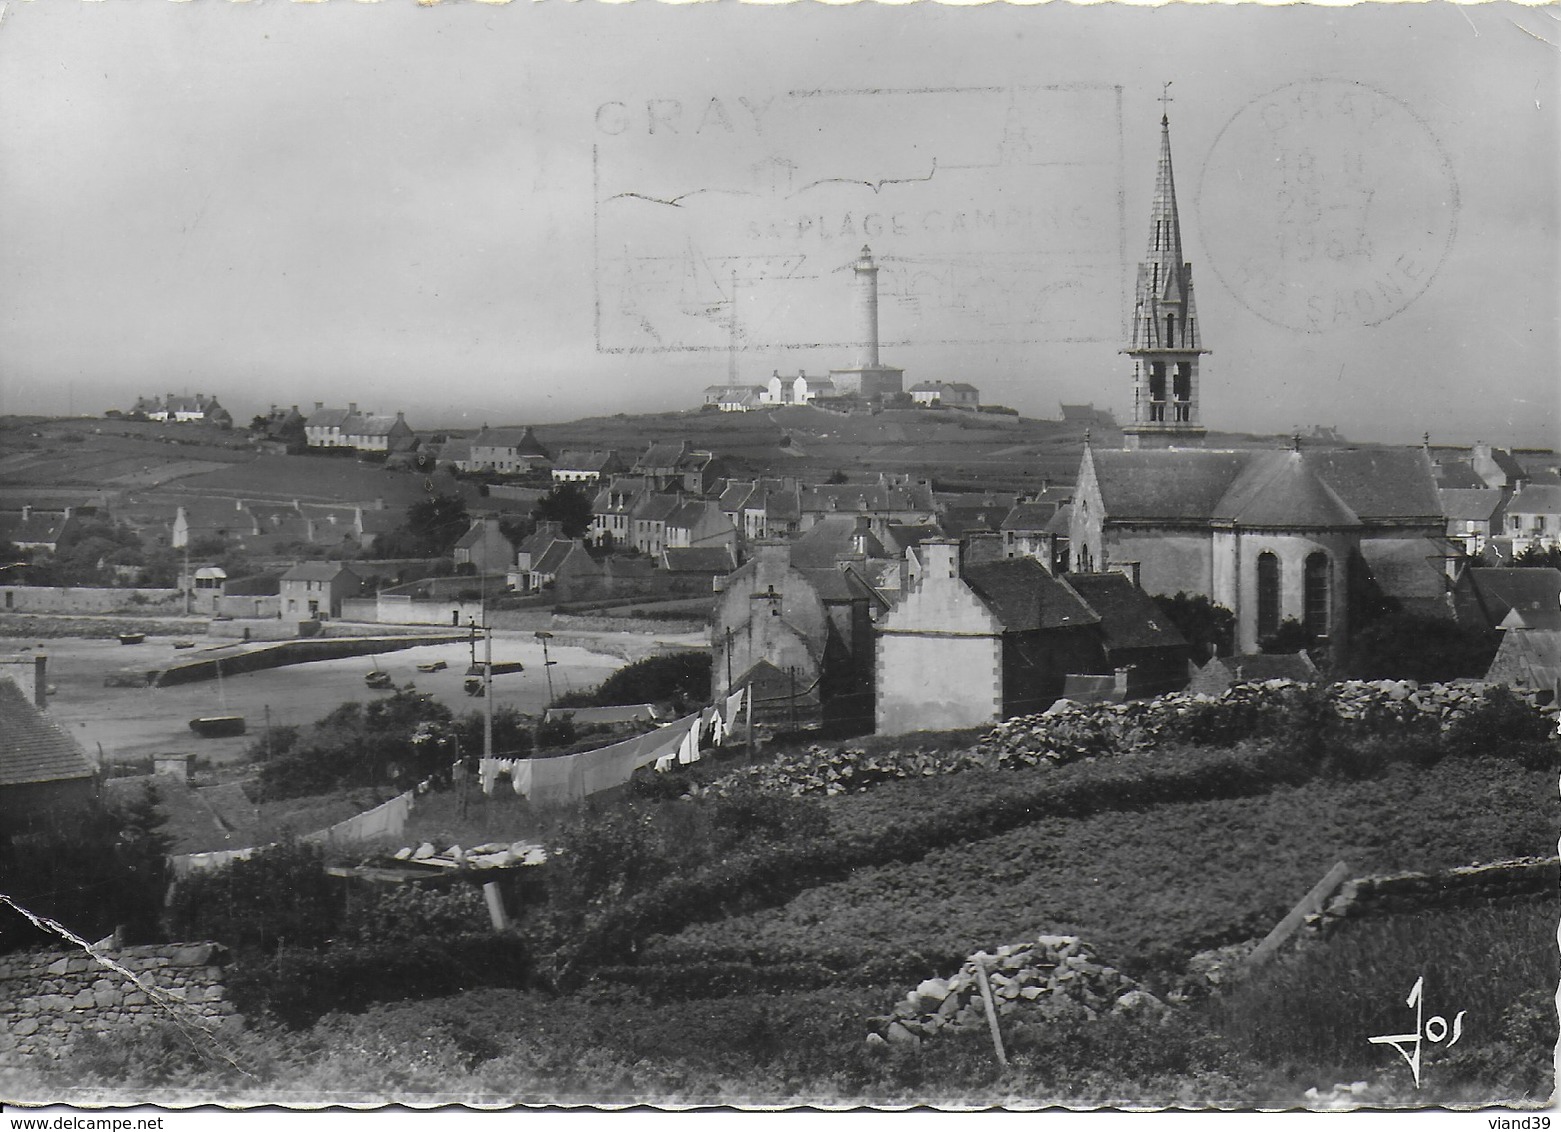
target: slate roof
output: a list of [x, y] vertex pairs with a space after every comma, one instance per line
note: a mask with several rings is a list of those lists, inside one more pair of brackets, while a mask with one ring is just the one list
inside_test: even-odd
[[304, 561], [296, 564], [282, 575], [282, 581], [315, 581], [328, 582], [333, 581], [339, 576], [344, 573], [356, 580], [357, 574], [343, 563], [330, 561]]
[[905, 524], [889, 523], [885, 525], [885, 531], [890, 541], [886, 548], [896, 557], [902, 557], [906, 549], [929, 539], [937, 539], [945, 537], [945, 532], [937, 522], [920, 524]]
[[575, 550], [584, 550], [573, 540], [555, 539], [531, 568], [534, 572], [556, 577]]
[[1561, 569], [1535, 567], [1471, 567], [1463, 572], [1454, 587], [1454, 607], [1460, 622], [1475, 627], [1488, 629], [1498, 627], [1515, 608], [1526, 627], [1534, 629], [1561, 629]]
[[824, 603], [835, 602], [865, 600], [883, 605], [882, 597], [853, 571], [835, 566], [820, 567], [794, 567], [809, 583]]
[[724, 575], [731, 572], [736, 566], [728, 546], [704, 546], [702, 547], [668, 548], [663, 550], [664, 567], [670, 572], [677, 573], [719, 574]]
[[1360, 526], [1359, 518], [1306, 464], [1303, 452], [1256, 452], [1215, 508], [1214, 518], [1250, 527], [1282, 526], [1288, 528], [1332, 528]]
[[1545, 484], [1527, 484], [1512, 495], [1507, 508], [1508, 514], [1561, 514], [1561, 486]]
[[95, 775], [94, 765], [71, 737], [45, 713], [39, 710], [17, 684], [6, 678], [0, 678], [0, 787], [86, 778]]
[[1363, 521], [1407, 517], [1440, 517], [1442, 513], [1428, 454], [1421, 448], [1344, 449], [1308, 449], [1302, 453], [1308, 465]]
[[544, 448], [536, 437], [532, 428], [528, 426], [524, 428], [503, 428], [493, 429], [483, 428], [471, 440], [472, 447], [487, 447], [515, 449], [517, 455], [547, 458], [551, 458], [551, 454]]
[[1000, 524], [1000, 529], [1007, 531], [1046, 531], [1058, 509], [1055, 504], [1033, 502], [1016, 504], [1008, 513]]
[[[832, 565], [842, 556], [855, 554], [854, 545], [858, 519], [849, 515], [830, 515], [818, 519], [812, 527], [794, 540], [790, 547], [792, 564], [801, 567], [820, 567]], [[865, 532], [867, 544], [866, 555], [870, 558], [889, 557], [881, 541], [869, 530]]]
[[1316, 673], [1315, 666], [1305, 652], [1293, 654], [1249, 654], [1212, 658], [1200, 671], [1204, 672], [1221, 671], [1234, 682], [1262, 682], [1270, 680], [1284, 680], [1309, 681]]
[[584, 471], [599, 472], [616, 459], [616, 452], [611, 450], [564, 450], [553, 463], [553, 471]]
[[104, 787], [109, 797], [122, 803], [143, 800], [149, 790], [155, 794], [157, 810], [162, 820], [156, 831], [170, 840], [166, 852], [172, 855], [208, 852], [254, 845], [259, 829], [258, 809], [237, 783], [197, 788], [168, 775], [140, 775], [106, 780]]
[[665, 521], [682, 507], [682, 502], [676, 495], [650, 494], [639, 501], [630, 512], [632, 518], [636, 520], [655, 521]]
[[[667, 526], [691, 530], [713, 510], [719, 515], [719, 508], [714, 502], [706, 500], [692, 500], [684, 502], [667, 516], [666, 521]], [[721, 515], [724, 523], [725, 516]]]
[[1066, 537], [1070, 534], [1072, 507], [1070, 503], [1058, 507], [1056, 513], [1045, 528], [1046, 533], [1060, 535]]
[[1530, 630], [1505, 633], [1486, 676], [1488, 680], [1541, 689], [1561, 690], [1561, 631]]
[[676, 444], [663, 442], [653, 443], [636, 461], [632, 468], [637, 472], [674, 469], [687, 453], [687, 441]]
[[1400, 603], [1406, 612], [1427, 616], [1449, 616], [1450, 606], [1446, 599], [1446, 560], [1462, 556], [1462, 549], [1442, 538], [1362, 538], [1359, 550], [1377, 583]]
[[1500, 513], [1503, 502], [1503, 494], [1499, 489], [1481, 488], [1440, 488], [1438, 494], [1443, 506], [1443, 513], [1447, 519], [1457, 521], [1491, 521]]
[[0, 526], [9, 540], [19, 545], [34, 544], [57, 544], [71, 518], [63, 513], [46, 513], [32, 512], [25, 519], [17, 512]]
[[1474, 472], [1471, 461], [1466, 458], [1449, 458], [1443, 457], [1434, 466], [1434, 472], [1439, 487], [1462, 489], [1485, 489], [1489, 487], [1483, 479]]
[[1149, 595], [1121, 573], [1069, 574], [1065, 581], [1082, 597], [1088, 608], [1099, 616], [1103, 643], [1108, 650], [1185, 646], [1186, 641]]
[[1299, 452], [1196, 450], [1090, 450], [1107, 518], [1120, 521], [1151, 520], [1201, 521], [1216, 518], [1256, 525], [1291, 526], [1340, 525], [1348, 514], [1363, 522], [1410, 517], [1441, 521], [1442, 509], [1428, 456], [1422, 449], [1304, 449]]
[[352, 414], [347, 409], [322, 408], [314, 411], [305, 419], [306, 428], [322, 428], [341, 427]]
[[1096, 624], [1101, 618], [1085, 604], [1076, 592], [1051, 575], [1032, 558], [1024, 557], [997, 560], [965, 566], [961, 577], [997, 618], [1006, 631], [1019, 632]]
[[1091, 448], [1090, 455], [1094, 465], [1106, 516], [1114, 520], [1207, 520], [1246, 464], [1249, 453], [1214, 450], [1120, 450]]

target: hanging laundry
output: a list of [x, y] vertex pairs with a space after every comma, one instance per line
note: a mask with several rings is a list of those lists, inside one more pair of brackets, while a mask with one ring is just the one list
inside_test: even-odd
[[498, 776], [502, 767], [502, 760], [490, 758], [482, 758], [479, 764], [479, 774], [482, 793], [491, 796], [494, 792]]
[[532, 789], [532, 760], [522, 759], [513, 761], [510, 771], [511, 783], [516, 795], [523, 797], [529, 797]]
[[[752, 690], [750, 685], [727, 697], [726, 704], [725, 718], [729, 729], [736, 729], [739, 716]], [[751, 713], [751, 702], [748, 707]]]

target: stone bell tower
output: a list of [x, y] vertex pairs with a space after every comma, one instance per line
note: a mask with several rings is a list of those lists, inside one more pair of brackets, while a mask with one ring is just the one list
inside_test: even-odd
[[1150, 238], [1146, 260], [1139, 265], [1129, 344], [1122, 352], [1134, 359], [1132, 422], [1123, 426], [1127, 448], [1201, 445], [1206, 432], [1201, 419], [1198, 369], [1200, 355], [1205, 354], [1195, 305], [1191, 265], [1184, 260], [1174, 182], [1167, 115], [1162, 113], [1162, 136], [1152, 209]]

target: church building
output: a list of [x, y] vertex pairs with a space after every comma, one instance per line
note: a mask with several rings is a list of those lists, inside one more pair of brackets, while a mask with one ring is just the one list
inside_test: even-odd
[[1133, 358], [1133, 420], [1123, 426], [1126, 450], [1084, 447], [1068, 529], [1074, 570], [1125, 572], [1150, 594], [1200, 594], [1236, 613], [1236, 652], [1252, 653], [1287, 620], [1298, 621], [1313, 639], [1339, 650], [1347, 637], [1351, 609], [1371, 590], [1413, 613], [1446, 615], [1445, 560], [1450, 551], [1430, 457], [1423, 448], [1302, 448], [1298, 439], [1283, 449], [1214, 450], [1202, 447], [1205, 432], [1199, 404], [1198, 360], [1206, 351], [1194, 304], [1190, 263], [1184, 261], [1172, 173], [1168, 120], [1164, 115], [1148, 257], [1139, 267], [1130, 344], [1123, 352]]

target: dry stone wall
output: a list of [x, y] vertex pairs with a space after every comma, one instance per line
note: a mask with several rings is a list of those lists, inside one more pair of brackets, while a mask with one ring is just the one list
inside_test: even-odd
[[178, 1011], [186, 1021], [213, 1025], [242, 1022], [227, 996], [223, 978], [227, 949], [212, 943], [154, 945], [116, 949], [96, 949], [100, 955], [135, 975], [134, 980], [83, 952], [31, 952], [0, 956], [0, 1064], [28, 1055], [63, 1056], [75, 1035], [93, 1032], [101, 1033], [169, 1017], [169, 1010]]

